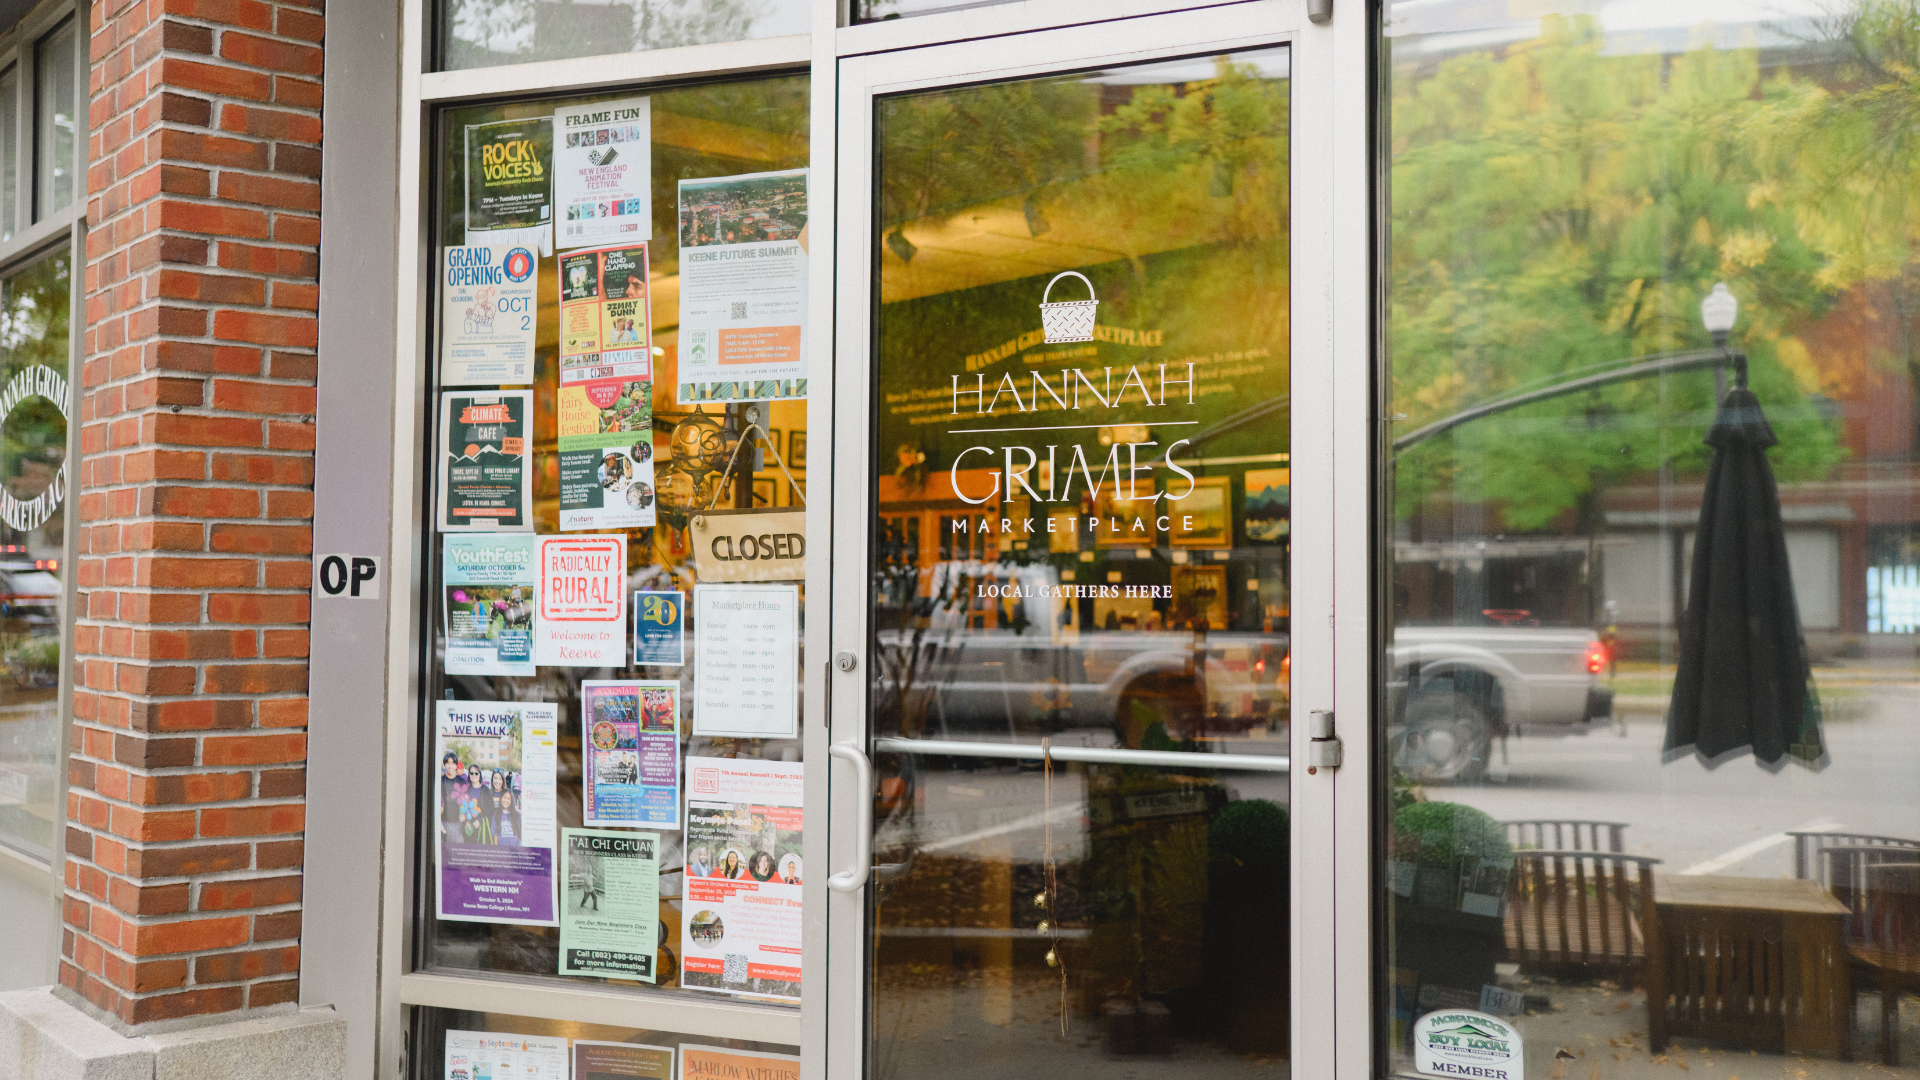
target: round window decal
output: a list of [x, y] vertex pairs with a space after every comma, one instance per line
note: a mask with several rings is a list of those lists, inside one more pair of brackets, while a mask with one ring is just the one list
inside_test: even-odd
[[[45, 365], [34, 365], [14, 376], [0, 393], [0, 426], [4, 425], [21, 402], [28, 397], [42, 397], [53, 403], [64, 419], [70, 421], [67, 408], [68, 388], [66, 378]], [[44, 524], [59, 506], [65, 495], [67, 464], [64, 458], [47, 488], [30, 500], [21, 501], [0, 484], [0, 519], [16, 530], [29, 533]]]

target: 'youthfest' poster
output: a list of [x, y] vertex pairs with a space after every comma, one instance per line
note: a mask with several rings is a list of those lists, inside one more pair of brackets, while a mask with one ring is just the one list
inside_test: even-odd
[[546, 116], [466, 126], [465, 133], [467, 187], [465, 212], [467, 244], [522, 245], [549, 257], [553, 254], [552, 221], [552, 120]]
[[436, 701], [435, 760], [438, 764], [436, 870], [438, 878], [438, 917], [444, 920], [555, 926], [555, 870], [557, 706], [552, 704], [455, 701]]
[[562, 830], [563, 888], [560, 926], [559, 973], [654, 982], [659, 918], [658, 877], [658, 834], [567, 828]]
[[532, 390], [485, 393], [450, 392], [442, 395], [440, 422], [440, 466], [437, 523], [440, 531], [532, 531], [531, 498], [531, 434]]
[[750, 759], [687, 758], [686, 870], [682, 909], [683, 987], [799, 1000], [802, 971], [801, 948], [803, 764]]
[[562, 250], [616, 241], [646, 240], [652, 236], [650, 99], [644, 97], [599, 102], [556, 110], [553, 116], [557, 142], [555, 154], [558, 245]]
[[680, 247], [680, 363], [676, 400], [681, 404], [720, 400], [805, 398], [806, 392], [808, 173], [803, 169], [680, 181], [678, 187]]
[[679, 829], [679, 684], [674, 681], [585, 681], [581, 687], [584, 763], [583, 800], [584, 822], [589, 825]]
[[653, 373], [646, 245], [638, 245], [571, 253], [561, 259], [560, 366], [557, 402], [561, 531], [653, 526], [655, 519], [651, 398]]
[[539, 572], [535, 536], [529, 533], [443, 535], [443, 629], [445, 637], [444, 667], [449, 675], [535, 675], [533, 645]]

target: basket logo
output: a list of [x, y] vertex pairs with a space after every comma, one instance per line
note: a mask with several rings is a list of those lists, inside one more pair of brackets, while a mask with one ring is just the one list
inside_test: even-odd
[[[1040, 306], [1044, 342], [1050, 344], [1093, 341], [1097, 301], [1091, 281], [1078, 272], [1069, 270], [1056, 275], [1046, 286]], [[1080, 301], [1049, 302], [1051, 290], [1060, 279], [1066, 277], [1077, 278], [1087, 286], [1090, 298]]]
[[1516, 1029], [1496, 1017], [1473, 1010], [1440, 1010], [1421, 1017], [1414, 1026], [1415, 1069], [1422, 1073], [1439, 1076], [1484, 1078], [1488, 1080], [1523, 1080], [1524, 1066], [1521, 1037]]

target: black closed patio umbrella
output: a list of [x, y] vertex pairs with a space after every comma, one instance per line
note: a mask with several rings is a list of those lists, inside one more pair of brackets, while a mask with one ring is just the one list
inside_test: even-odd
[[1692, 562], [1686, 611], [1681, 620], [1679, 664], [1668, 714], [1664, 760], [1672, 761], [1691, 752], [1710, 768], [1750, 748], [1758, 763], [1775, 770], [1790, 760], [1818, 769], [1827, 761], [1820, 725], [1821, 713], [1799, 620], [1786, 549], [1778, 491], [1765, 451], [1778, 442], [1757, 399], [1742, 380], [1721, 402], [1706, 441], [1714, 451], [1704, 491]]

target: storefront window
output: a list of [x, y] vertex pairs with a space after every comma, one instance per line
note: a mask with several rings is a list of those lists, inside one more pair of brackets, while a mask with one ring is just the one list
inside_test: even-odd
[[19, 183], [17, 169], [18, 162], [19, 102], [19, 69], [17, 65], [0, 72], [0, 242], [10, 239], [14, 233], [17, 216]]
[[0, 587], [6, 591], [0, 597], [0, 843], [43, 860], [52, 859], [61, 809], [57, 804], [60, 736], [59, 677], [64, 622], [62, 618], [67, 476], [67, 378], [69, 367], [69, 259], [64, 249], [16, 273], [0, 284]]
[[75, 196], [76, 153], [80, 118], [76, 103], [76, 23], [70, 19], [39, 42], [36, 51], [36, 83], [37, 176], [35, 192], [35, 217], [37, 221], [72, 204]]
[[800, 992], [801, 744], [798, 738], [807, 474], [808, 81], [792, 76], [465, 107], [441, 112], [436, 263], [431, 515], [422, 783], [419, 962], [424, 968], [518, 973], [581, 982], [795, 1003]]
[[446, 0], [440, 10], [441, 68], [464, 69], [809, 33], [811, 7], [808, 0], [639, 0], [635, 3], [592, 0], [577, 3], [548, 0]]
[[1385, 1062], [1400, 1073], [1616, 1079], [1687, 1067], [1696, 1075], [1849, 1077], [1920, 1059], [1912, 992], [1920, 898], [1920, 744], [1912, 737], [1919, 637], [1920, 426], [1914, 130], [1916, 9], [1902, 0], [1857, 0], [1831, 5], [1388, 5], [1382, 104], [1391, 201], [1386, 233], [1389, 460], [1383, 511], [1391, 621], [1383, 630], [1378, 735], [1386, 760], [1378, 997]]
[[1284, 1075], [1289, 1044], [1289, 629], [1290, 623], [1289, 52], [1278, 48], [885, 98], [877, 103], [873, 457], [871, 713], [878, 784], [871, 917], [873, 1075], [935, 1076], [1048, 1071], [1064, 1076], [1105, 1074], [1112, 1058], [1172, 1056], [1153, 1068]]

